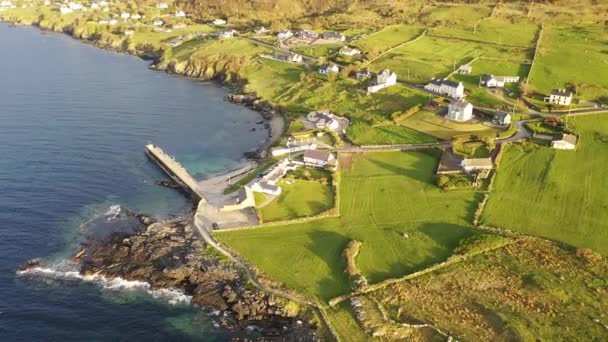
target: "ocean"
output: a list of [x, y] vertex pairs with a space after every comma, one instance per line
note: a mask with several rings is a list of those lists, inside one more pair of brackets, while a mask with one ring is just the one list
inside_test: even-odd
[[[166, 178], [144, 155], [144, 145], [151, 141], [175, 157], [199, 180], [239, 167], [244, 152], [254, 149], [265, 141], [267, 133], [256, 125], [261, 116], [249, 109], [223, 101], [226, 91], [216, 84], [181, 78], [150, 71], [146, 62], [134, 57], [101, 50], [60, 34], [42, 32], [37, 29], [0, 24], [0, 341], [169, 341], [180, 340], [219, 341], [228, 339], [232, 334], [214, 327], [214, 312], [188, 304], [188, 297], [176, 292], [149, 291], [144, 283], [82, 278], [73, 273], [57, 272], [76, 251], [81, 240], [80, 227], [83, 223], [110, 217], [118, 211], [131, 210], [161, 219], [186, 212], [192, 204], [176, 191], [160, 187], [154, 182]], [[40, 256], [50, 267], [44, 273], [20, 275], [15, 272], [25, 261]], [[112, 230], [112, 223], [102, 228]]]

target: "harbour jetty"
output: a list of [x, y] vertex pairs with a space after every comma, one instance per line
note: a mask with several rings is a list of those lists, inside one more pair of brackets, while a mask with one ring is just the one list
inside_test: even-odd
[[188, 193], [192, 196], [193, 200], [197, 203], [201, 201], [207, 203], [202, 191], [198, 184], [183, 166], [160, 148], [152, 144], [146, 144], [146, 153], [150, 159], [154, 161], [166, 174], [178, 184]]

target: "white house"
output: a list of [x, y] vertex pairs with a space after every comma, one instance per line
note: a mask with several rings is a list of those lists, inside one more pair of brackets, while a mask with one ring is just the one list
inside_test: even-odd
[[344, 42], [345, 41], [345, 37], [342, 33], [336, 32], [326, 32], [322, 34], [322, 38], [325, 40], [329, 40], [336, 41]]
[[215, 19], [212, 23], [213, 25], [218, 26], [224, 26], [228, 23], [226, 22], [228, 21], [219, 18]]
[[506, 84], [519, 82], [520, 78], [519, 76], [500, 76], [488, 75], [484, 75], [481, 80], [481, 84], [489, 88], [503, 88]]
[[289, 30], [285, 30], [281, 31], [277, 34], [277, 38], [281, 40], [285, 40], [290, 38], [293, 37], [293, 32]]
[[320, 167], [330, 166], [334, 168], [337, 164], [337, 162], [334, 155], [328, 152], [323, 151], [319, 150], [306, 150], [304, 153], [304, 163], [308, 165]]
[[127, 12], [122, 12], [120, 16], [122, 19], [126, 19], [130, 18], [131, 14]]
[[307, 114], [307, 121], [314, 123], [316, 128], [321, 129], [337, 130], [339, 128], [340, 124], [335, 115], [331, 113], [322, 111], [315, 111]]
[[180, 10], [181, 11], [176, 11], [175, 13], [175, 17], [185, 17], [186, 15], [186, 13], [185, 12]]
[[163, 2], [160, 2], [156, 4], [156, 8], [159, 9], [166, 9], [170, 6], [168, 4]]
[[472, 66], [470, 65], [462, 65], [458, 68], [457, 72], [460, 74], [471, 74], [472, 72]]
[[307, 144], [294, 146], [278, 147], [271, 149], [271, 153], [273, 157], [286, 154], [291, 153], [299, 152], [307, 150], [313, 150], [317, 148], [317, 144], [313, 143], [309, 144]]
[[108, 21], [108, 24], [111, 25], [115, 25], [119, 22], [115, 19], [112, 19]]
[[100, 7], [100, 5], [98, 3], [94, 2], [93, 2], [90, 7], [92, 9], [99, 9]]
[[462, 82], [456, 82], [445, 79], [434, 79], [424, 87], [427, 90], [441, 95], [448, 96], [452, 98], [459, 99], [464, 97], [464, 87]]
[[497, 125], [504, 126], [508, 126], [512, 122], [510, 113], [502, 112], [498, 111], [494, 116], [492, 120], [493, 123]]
[[570, 105], [573, 97], [573, 92], [569, 90], [563, 89], [555, 89], [551, 92], [550, 96], [545, 98], [544, 101], [553, 104], [559, 105], [566, 106]]
[[136, 32], [133, 30], [128, 29], [126, 30], [125, 30], [124, 34], [128, 36], [130, 36], [134, 34]]
[[339, 54], [352, 57], [353, 56], [361, 54], [361, 51], [357, 49], [351, 48], [347, 46], [343, 46], [339, 51]]
[[300, 55], [296, 53], [291, 52], [288, 52], [284, 53], [275, 53], [271, 55], [272, 58], [283, 61], [293, 63], [302, 63], [303, 59], [304, 58]]
[[473, 118], [473, 105], [463, 99], [459, 99], [451, 102], [448, 107], [448, 112], [445, 118], [456, 121], [461, 122], [467, 121]]
[[70, 2], [68, 5], [68, 7], [74, 11], [79, 11], [83, 9], [83, 8], [82, 4], [73, 2]]
[[461, 166], [465, 172], [469, 173], [472, 172], [487, 170], [491, 170], [493, 167], [493, 163], [491, 158], [466, 158], [461, 162]]
[[569, 134], [561, 134], [552, 140], [551, 144], [552, 148], [566, 150], [574, 150], [576, 147], [577, 142], [577, 138], [575, 135]]
[[259, 27], [254, 28], [254, 33], [261, 34], [267, 33], [271, 31], [263, 26], [261, 26]]
[[138, 20], [142, 19], [142, 15], [135, 13], [137, 14], [132, 14], [131, 17], [131, 19]]
[[295, 35], [298, 39], [307, 40], [314, 40], [318, 38], [319, 36], [320, 35], [316, 32], [308, 30], [302, 30], [297, 32], [296, 31]]
[[236, 31], [234, 29], [230, 29], [232, 30], [221, 31], [218, 35], [219, 38], [233, 38]]
[[60, 7], [59, 10], [61, 14], [68, 14], [73, 12], [73, 10], [71, 8], [67, 7]]
[[161, 26], [165, 23], [161, 20], [156, 20], [152, 22], [152, 25], [155, 26]]
[[392, 72], [388, 69], [384, 69], [379, 73], [377, 75], [376, 81], [374, 85], [369, 86], [367, 89], [368, 94], [374, 93], [382, 89], [397, 84], [397, 77], [396, 73]]
[[356, 74], [357, 81], [358, 80], [362, 80], [367, 78], [371, 78], [372, 74], [369, 70], [365, 69], [360, 69]]
[[0, 7], [12, 7], [13, 5], [11, 1], [9, 1], [5, 0], [5, 1], [0, 2]]
[[251, 183], [249, 186], [252, 191], [254, 192], [258, 192], [265, 193], [270, 195], [277, 196], [281, 194], [281, 188], [278, 186], [270, 184], [267, 182], [262, 180], [260, 181]]
[[321, 66], [318, 71], [319, 73], [324, 75], [328, 75], [331, 73], [338, 73], [339, 71], [339, 67], [333, 64], [330, 65], [328, 64], [325, 65]]

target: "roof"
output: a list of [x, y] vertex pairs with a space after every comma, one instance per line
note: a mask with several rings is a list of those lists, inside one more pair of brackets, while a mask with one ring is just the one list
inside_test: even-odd
[[569, 143], [573, 145], [576, 145], [577, 141], [577, 139], [576, 135], [568, 134], [561, 134], [557, 136], [553, 141], [561, 141]]
[[511, 115], [510, 114], [506, 112], [498, 111], [494, 116], [494, 118], [502, 121], [503, 120], [507, 117]]
[[448, 80], [444, 80], [443, 79], [442, 84], [453, 88], [457, 88], [458, 87], [460, 83], [454, 81]]
[[489, 168], [493, 167], [493, 164], [491, 158], [465, 158], [462, 164], [466, 167], [489, 167]]
[[564, 89], [553, 89], [551, 93], [551, 95], [555, 96], [570, 97], [572, 96], [572, 91]]
[[449, 105], [450, 109], [454, 108], [455, 109], [463, 109], [469, 106], [473, 106], [470, 103], [462, 99], [458, 99], [460, 100], [452, 101]]
[[304, 158], [307, 158], [319, 160], [327, 162], [331, 159], [330, 158], [331, 154], [327, 152], [319, 150], [306, 150], [304, 153]]

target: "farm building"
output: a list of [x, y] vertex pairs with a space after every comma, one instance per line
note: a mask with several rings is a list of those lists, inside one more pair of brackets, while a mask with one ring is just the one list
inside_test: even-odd
[[512, 123], [511, 122], [511, 116], [509, 113], [498, 111], [494, 116], [492, 120], [493, 123], [497, 125], [503, 126], [507, 126]]
[[462, 162], [461, 167], [462, 165], [463, 170], [468, 173], [487, 170], [491, 170], [493, 167], [493, 163], [491, 158], [465, 158]]
[[460, 99], [459, 100], [453, 101], [449, 104], [448, 108], [448, 112], [445, 118], [452, 120], [460, 122], [471, 120], [473, 117], [473, 108], [472, 104], [464, 100]]
[[392, 72], [388, 69], [383, 69], [377, 76], [376, 81], [374, 85], [368, 87], [367, 90], [368, 94], [374, 93], [380, 90], [393, 85], [397, 84], [397, 77], [396, 73]]
[[460, 82], [456, 82], [445, 79], [434, 79], [424, 87], [426, 90], [442, 95], [448, 96], [452, 98], [459, 99], [464, 97], [464, 85]]
[[545, 98], [544, 101], [553, 104], [566, 106], [571, 104], [572, 99], [573, 95], [572, 91], [564, 89], [555, 89], [551, 92], [550, 96]]
[[334, 167], [337, 165], [337, 161], [334, 155], [328, 152], [323, 151], [319, 150], [306, 150], [304, 153], [304, 163], [308, 165], [320, 167], [325, 167], [327, 166]]
[[462, 65], [458, 68], [457, 72], [460, 74], [471, 74], [472, 72], [472, 66], [470, 65]]
[[489, 88], [503, 88], [506, 84], [519, 82], [520, 78], [519, 76], [500, 76], [488, 75], [484, 75], [481, 79], [481, 84]]
[[577, 142], [577, 138], [575, 135], [569, 134], [560, 134], [559, 136], [555, 137], [551, 143], [552, 148], [566, 150], [574, 150], [576, 147]]

